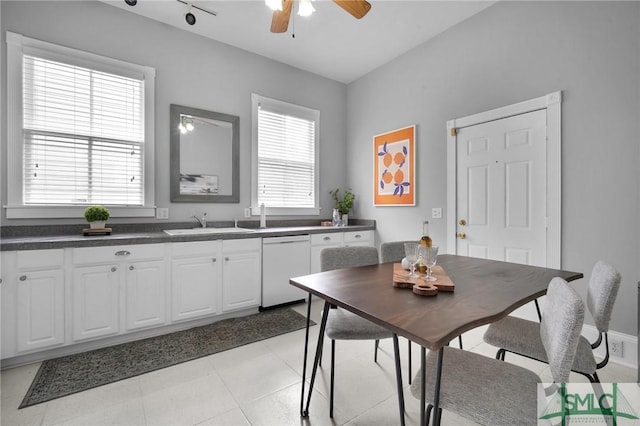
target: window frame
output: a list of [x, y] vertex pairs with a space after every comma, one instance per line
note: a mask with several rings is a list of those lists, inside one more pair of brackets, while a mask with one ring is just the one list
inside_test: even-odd
[[145, 131], [143, 149], [143, 170], [144, 200], [142, 206], [104, 205], [109, 208], [112, 217], [155, 217], [155, 176], [154, 172], [155, 156], [155, 122], [155, 68], [143, 66], [31, 38], [7, 31], [6, 35], [7, 51], [7, 203], [5, 207], [7, 219], [53, 218], [82, 218], [86, 205], [25, 205], [23, 197], [24, 178], [23, 171], [23, 54], [27, 53], [45, 58], [115, 74], [144, 79], [144, 119]]
[[312, 117], [315, 122], [314, 143], [314, 194], [313, 207], [266, 207], [266, 213], [269, 215], [288, 216], [301, 215], [320, 215], [319, 194], [319, 183], [320, 179], [319, 160], [319, 143], [320, 111], [318, 110], [282, 101], [252, 93], [252, 160], [251, 211], [252, 215], [260, 215], [260, 207], [258, 203], [258, 109], [260, 104], [271, 105], [276, 109], [295, 116]]

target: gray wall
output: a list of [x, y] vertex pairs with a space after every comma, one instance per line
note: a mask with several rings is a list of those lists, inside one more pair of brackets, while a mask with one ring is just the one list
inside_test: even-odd
[[[607, 260], [620, 270], [623, 280], [612, 321], [613, 330], [636, 335], [636, 284], [639, 274], [639, 195], [640, 47], [640, 2], [500, 2], [348, 86], [348, 182], [360, 197], [359, 216], [376, 219], [380, 240], [417, 238], [421, 221], [429, 217], [432, 207], [446, 207], [446, 121], [541, 96], [559, 90], [563, 90], [562, 167], [562, 267], [588, 273], [598, 259]], [[373, 207], [371, 136], [410, 124], [417, 124], [417, 175], [419, 184], [416, 207]], [[445, 220], [430, 220], [432, 238], [446, 247]], [[585, 295], [586, 280], [577, 286]]]
[[[327, 218], [333, 205], [328, 190], [349, 185], [357, 195], [354, 216], [377, 220], [380, 241], [413, 238], [421, 234], [421, 222], [429, 216], [432, 207], [446, 207], [446, 121], [452, 119], [533, 98], [558, 90], [563, 90], [563, 267], [588, 273], [597, 259], [609, 260], [622, 272], [623, 282], [612, 324], [613, 330], [636, 335], [635, 284], [640, 274], [639, 174], [640, 70], [640, 2], [500, 2], [348, 86], [161, 24], [98, 2], [1, 2], [3, 64], [6, 56], [5, 30], [156, 68], [156, 205], [169, 208], [172, 221], [206, 210], [211, 220], [242, 217], [242, 211], [250, 202], [250, 92], [254, 92], [321, 110], [320, 187], [321, 204]], [[170, 204], [169, 199], [169, 106], [171, 102], [240, 116], [241, 162], [241, 204]], [[420, 183], [416, 207], [372, 207], [372, 135], [412, 124], [417, 124], [417, 176]], [[2, 204], [6, 204], [6, 117], [2, 113]], [[445, 219], [430, 220], [433, 239], [445, 245]], [[31, 223], [23, 220], [3, 220], [3, 226]], [[0, 110], [6, 111], [6, 95], [2, 96]], [[7, 83], [2, 79], [2, 93]]]
[[[330, 218], [333, 202], [328, 191], [345, 183], [346, 159], [335, 152], [343, 152], [346, 139], [346, 86], [342, 84], [227, 45], [207, 39], [96, 1], [4, 1], [0, 2], [2, 22], [2, 63], [6, 61], [6, 30], [54, 43], [156, 68], [156, 160], [155, 190], [157, 207], [170, 207], [170, 221], [183, 221], [192, 214], [201, 215], [205, 210], [209, 220], [227, 220], [243, 217], [243, 210], [251, 204], [251, 92], [321, 110], [320, 145], [320, 199], [323, 218]], [[170, 203], [169, 188], [169, 107], [171, 103], [240, 116], [240, 204], [196, 204]], [[6, 205], [6, 118], [3, 114], [2, 119], [2, 205]], [[2, 208], [2, 226], [35, 223], [27, 220], [7, 220]], [[6, 80], [2, 78], [2, 110], [6, 111]], [[50, 220], [54, 223], [84, 223], [84, 218], [64, 220]], [[109, 223], [132, 222], [132, 219], [112, 219]], [[156, 221], [150, 218], [142, 221]]]

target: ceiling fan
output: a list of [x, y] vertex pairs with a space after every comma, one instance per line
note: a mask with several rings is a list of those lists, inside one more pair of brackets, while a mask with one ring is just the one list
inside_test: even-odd
[[[272, 33], [283, 33], [287, 31], [290, 17], [293, 6], [294, 0], [282, 0], [282, 10], [275, 10], [272, 17], [271, 30]], [[365, 0], [333, 0], [333, 2], [359, 20], [366, 15], [371, 8], [371, 4]]]

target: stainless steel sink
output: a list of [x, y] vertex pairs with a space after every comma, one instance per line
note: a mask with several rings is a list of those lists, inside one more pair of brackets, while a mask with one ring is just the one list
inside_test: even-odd
[[171, 236], [194, 235], [226, 234], [235, 233], [246, 233], [255, 232], [255, 229], [232, 227], [226, 227], [224, 228], [203, 228], [181, 229], [164, 230], [164, 232]]

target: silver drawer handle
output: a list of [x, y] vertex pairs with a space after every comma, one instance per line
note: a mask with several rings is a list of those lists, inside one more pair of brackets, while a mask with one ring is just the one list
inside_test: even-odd
[[132, 265], [130, 266], [129, 267], [130, 272], [131, 271], [135, 269], [133, 265]]
[[23, 275], [19, 277], [20, 282], [21, 281], [25, 281], [27, 278], [27, 276], [25, 275]]
[[114, 272], [118, 269], [116, 267], [112, 267], [111, 270], [111, 272]]
[[131, 254], [129, 251], [123, 250], [122, 251], [118, 251], [114, 254], [117, 256], [127, 256]]
[[229, 257], [225, 257], [225, 261], [229, 261]]
[[214, 258], [211, 260], [215, 263], [217, 260], [218, 259]]
[[331, 237], [326, 236], [322, 239], [325, 241], [327, 241], [331, 239]]
[[361, 236], [362, 235], [359, 234], [355, 235], [355, 238], [361, 238]]

